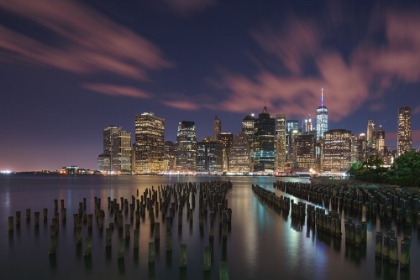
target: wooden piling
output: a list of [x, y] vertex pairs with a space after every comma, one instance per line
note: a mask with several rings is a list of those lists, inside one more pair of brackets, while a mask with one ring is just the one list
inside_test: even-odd
[[375, 256], [381, 258], [382, 256], [382, 252], [383, 236], [382, 232], [376, 232], [375, 239]]
[[125, 250], [125, 246], [126, 240], [123, 238], [122, 237], [119, 241], [118, 255], [118, 259], [123, 259], [124, 257]]
[[219, 280], [229, 280], [229, 279], [228, 262], [220, 262], [219, 265]]
[[111, 228], [107, 228], [106, 231], [105, 246], [106, 247], [111, 247], [112, 245], [112, 230]]
[[11, 232], [12, 232], [14, 228], [13, 217], [14, 216], [9, 216], [8, 219], [8, 231]]
[[57, 236], [56, 235], [52, 235], [51, 237], [50, 235], [50, 240], [48, 254], [51, 255], [55, 255], [56, 253], [57, 240]]
[[410, 264], [410, 258], [411, 248], [410, 241], [406, 240], [402, 240], [401, 242], [401, 246], [400, 263], [400, 268], [409, 268]]
[[76, 229], [76, 244], [78, 245], [82, 243], [82, 227], [80, 226], [79, 225]]
[[93, 243], [92, 237], [91, 236], [87, 236], [86, 239], [84, 246], [84, 251], [83, 255], [86, 256], [91, 256], [92, 247]]
[[160, 223], [156, 222], [154, 225], [154, 238], [155, 240], [159, 240], [160, 238]]
[[206, 246], [204, 249], [204, 271], [210, 271], [211, 267], [211, 248], [210, 246]]
[[134, 229], [133, 236], [133, 248], [139, 248], [139, 229]]
[[48, 210], [49, 209], [45, 208], [43, 210], [43, 220], [45, 220], [46, 222], [48, 214]]
[[125, 229], [124, 227], [125, 234], [125, 238], [128, 239], [130, 238], [130, 229], [131, 225], [129, 224], [125, 224]]
[[398, 242], [396, 238], [392, 237], [391, 239], [390, 237], [389, 255], [390, 263], [394, 264], [398, 264]]
[[35, 227], [39, 226], [39, 224], [40, 212], [34, 212], [34, 225]]
[[153, 242], [149, 242], [148, 258], [148, 262], [150, 263], [154, 263], [155, 261], [155, 243]]
[[187, 245], [185, 244], [180, 244], [180, 268], [184, 268], [187, 267]]

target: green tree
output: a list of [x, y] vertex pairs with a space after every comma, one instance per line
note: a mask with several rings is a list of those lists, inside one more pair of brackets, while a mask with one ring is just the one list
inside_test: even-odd
[[420, 185], [420, 153], [417, 151], [408, 151], [403, 154], [396, 159], [390, 169], [387, 173], [387, 181], [393, 184], [397, 184], [401, 186], [414, 187], [414, 186], [419, 187]]

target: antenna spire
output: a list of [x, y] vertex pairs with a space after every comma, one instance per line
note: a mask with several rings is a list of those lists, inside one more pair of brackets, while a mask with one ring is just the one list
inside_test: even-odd
[[324, 90], [322, 87], [321, 91], [322, 89], [321, 103], [321, 107], [324, 107]]

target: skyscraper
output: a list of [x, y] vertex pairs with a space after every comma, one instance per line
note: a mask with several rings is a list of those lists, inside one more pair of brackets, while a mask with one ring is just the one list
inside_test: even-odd
[[255, 137], [255, 121], [254, 114], [250, 114], [245, 117], [242, 121], [242, 132], [246, 135], [248, 143], [249, 151], [250, 155], [249, 159], [251, 172], [252, 170], [253, 172], [254, 149]]
[[367, 150], [370, 150], [375, 149], [376, 144], [375, 135], [376, 137], [375, 130], [375, 120], [368, 120], [367, 130], [366, 137], [366, 146]]
[[196, 128], [195, 123], [190, 121], [180, 121], [178, 125], [177, 137], [177, 141], [176, 146], [177, 146], [176, 155], [176, 168], [178, 171], [189, 172], [196, 172], [196, 151], [197, 147]]
[[312, 119], [310, 118], [310, 114], [308, 114], [308, 118], [304, 120], [304, 132], [308, 133], [312, 131], [313, 129], [312, 123]]
[[295, 167], [302, 168], [310, 169], [315, 167], [316, 160], [315, 155], [315, 147], [316, 139], [315, 134], [301, 134], [293, 136], [294, 140], [293, 142], [294, 148], [294, 155], [294, 159]]
[[98, 164], [97, 167], [99, 171], [108, 172], [112, 171], [112, 157], [111, 159], [113, 145], [112, 144], [113, 135], [114, 135], [121, 131], [121, 127], [113, 126], [115, 125], [111, 125], [103, 129], [103, 153], [98, 156], [97, 161]]
[[385, 142], [385, 131], [383, 131], [382, 126], [383, 125], [379, 125], [379, 129], [376, 133], [376, 150], [382, 155], [384, 154]]
[[196, 167], [197, 172], [223, 172], [223, 156], [224, 144], [223, 142], [209, 138], [204, 138], [201, 142], [197, 142]]
[[131, 161], [131, 133], [124, 131], [120, 130], [119, 132], [112, 135], [112, 150], [111, 157], [112, 171], [117, 173], [122, 172], [132, 172]]
[[250, 153], [247, 136], [244, 132], [239, 132], [235, 137], [231, 151], [229, 159], [229, 172], [250, 172]]
[[136, 166], [135, 167], [135, 172], [156, 172], [163, 171], [164, 141], [164, 119], [157, 117], [152, 113], [144, 113], [135, 117], [135, 141], [134, 145]]
[[326, 106], [324, 105], [324, 101], [323, 88], [322, 90], [321, 101], [321, 105], [317, 108], [316, 113], [316, 122], [317, 140], [318, 140], [322, 137], [327, 130], [328, 132], [328, 110]]
[[217, 140], [218, 138], [218, 136], [221, 132], [221, 120], [216, 116], [213, 123], [213, 136], [214, 140]]
[[286, 162], [287, 155], [286, 144], [286, 115], [284, 114], [278, 114], [276, 115], [275, 124], [275, 143], [276, 159], [275, 170], [278, 171], [284, 171], [284, 167]]
[[397, 146], [397, 150], [398, 156], [402, 155], [404, 152], [409, 151], [412, 149], [412, 142], [411, 119], [411, 107], [399, 107], [398, 114], [398, 125]]
[[167, 171], [171, 171], [175, 169], [176, 163], [176, 145], [171, 141], [165, 141], [164, 146], [164, 160], [166, 168]]
[[343, 129], [336, 129], [325, 132], [323, 140], [322, 151], [321, 163], [323, 171], [346, 171], [350, 168], [352, 157], [352, 136], [351, 131]]
[[287, 132], [286, 139], [286, 145], [287, 155], [287, 159], [289, 162], [293, 160], [293, 135], [300, 133], [299, 126], [299, 122], [296, 120], [287, 120], [286, 123], [286, 134]]
[[263, 110], [259, 115], [259, 118], [255, 120], [256, 137], [255, 141], [254, 160], [254, 171], [274, 171], [275, 163], [275, 151], [274, 142], [275, 134], [275, 119], [271, 117], [265, 106]]

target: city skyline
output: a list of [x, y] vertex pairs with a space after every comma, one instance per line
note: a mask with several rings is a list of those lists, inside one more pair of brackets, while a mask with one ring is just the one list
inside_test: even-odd
[[197, 142], [213, 134], [213, 122], [216, 115], [222, 122], [221, 132], [230, 132], [235, 135], [241, 132], [241, 121], [251, 113], [258, 115], [266, 105], [273, 119], [279, 114], [286, 114], [286, 120], [298, 120], [300, 125], [309, 114], [314, 126], [323, 88], [324, 103], [328, 110], [328, 129], [346, 129], [356, 136], [365, 132], [369, 119], [386, 132], [385, 144], [395, 150], [397, 146], [398, 116], [399, 107], [411, 106], [412, 147], [420, 150], [420, 59], [420, 39], [416, 30], [420, 29], [419, 5], [414, 1], [402, 1], [397, 4], [357, 1], [350, 4], [343, 1], [323, 1], [287, 3], [241, 4], [241, 13], [237, 12], [238, 4], [213, 0], [199, 2], [163, 0], [158, 5], [148, 1], [116, 3], [112, 1], [41, 1], [37, 3], [5, 0], [0, 3], [0, 73], [1, 89], [0, 116], [4, 123], [0, 139], [0, 170], [56, 170], [63, 166], [72, 165], [95, 169], [97, 156], [102, 152], [103, 128], [113, 124], [130, 133], [134, 144], [135, 126], [132, 118], [145, 112], [153, 112], [165, 121], [165, 141], [176, 142], [177, 126], [180, 121], [191, 121], [196, 124]]

